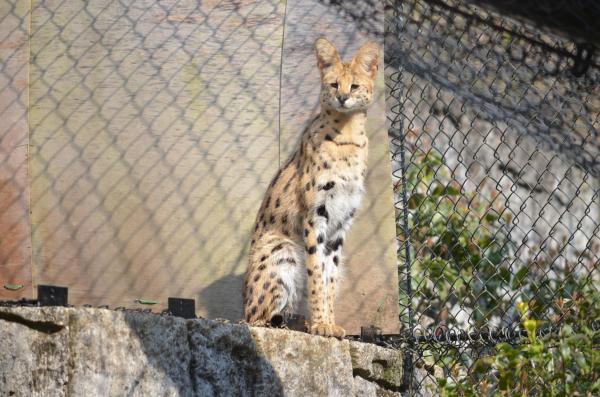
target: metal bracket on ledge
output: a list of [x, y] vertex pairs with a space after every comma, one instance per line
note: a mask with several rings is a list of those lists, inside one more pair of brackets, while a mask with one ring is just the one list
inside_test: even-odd
[[68, 288], [50, 285], [38, 285], [37, 290], [37, 303], [41, 306], [68, 306]]
[[183, 318], [188, 319], [196, 318], [195, 309], [195, 300], [193, 299], [176, 298], [168, 297], [168, 311], [171, 315]]
[[376, 326], [370, 325], [365, 327], [361, 327], [361, 334], [360, 338], [362, 342], [371, 343], [377, 343], [381, 342], [382, 338], [382, 330]]
[[276, 315], [271, 319], [270, 324], [273, 327], [280, 328], [284, 327], [288, 329], [303, 332], [307, 332], [306, 320], [304, 316], [296, 314], [285, 314], [283, 315]]

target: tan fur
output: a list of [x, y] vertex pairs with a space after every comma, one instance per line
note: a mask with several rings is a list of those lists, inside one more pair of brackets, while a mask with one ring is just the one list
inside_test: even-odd
[[334, 322], [334, 303], [342, 258], [343, 240], [362, 196], [367, 164], [368, 140], [365, 130], [367, 107], [372, 103], [374, 84], [379, 58], [379, 47], [373, 43], [364, 44], [350, 63], [343, 63], [333, 45], [321, 37], [314, 45], [322, 82], [321, 95], [322, 112], [305, 129], [298, 149], [272, 181], [258, 214], [251, 244], [248, 267], [245, 278], [244, 303], [246, 321], [255, 324], [267, 324], [274, 316], [289, 313], [298, 313], [307, 308], [311, 321], [310, 331], [315, 334], [342, 337], [346, 332]]

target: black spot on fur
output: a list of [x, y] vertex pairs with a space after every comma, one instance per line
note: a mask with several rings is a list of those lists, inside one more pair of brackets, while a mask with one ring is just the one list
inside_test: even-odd
[[287, 224], [288, 219], [287, 215], [284, 215], [282, 219], [282, 223], [285, 224]]
[[271, 272], [269, 275], [270, 278], [274, 278], [276, 277], [276, 273], [275, 272]]
[[266, 201], [265, 204], [265, 208], [268, 208], [270, 203], [271, 198], [272, 197], [268, 196]]
[[313, 274], [312, 270], [308, 269], [307, 270], [307, 274], [310, 276], [314, 275]]
[[257, 282], [259, 280], [260, 276], [258, 273], [256, 276], [255, 274], [254, 281], [255, 282]]
[[339, 261], [338, 256], [334, 256], [333, 259], [334, 264], [337, 266]]
[[308, 237], [309, 234], [309, 230], [308, 229], [304, 229], [304, 236], [307, 237]]
[[324, 204], [317, 208], [317, 215], [321, 216], [327, 219], [329, 219], [329, 216], [326, 209]]
[[271, 253], [273, 253], [277, 251], [282, 249], [283, 247], [283, 245], [282, 244], [278, 244], [278, 245], [274, 247], [271, 251]]
[[311, 183], [307, 182], [305, 188], [306, 191], [309, 191], [310, 189], [310, 184]]
[[270, 224], [274, 224], [275, 222], [275, 217], [272, 215], [271, 215], [269, 220]]
[[279, 208], [280, 206], [280, 198], [277, 198], [275, 205], [275, 208]]
[[308, 247], [307, 250], [308, 254], [311, 255], [316, 253], [316, 246], [310, 246], [312, 247]]
[[323, 167], [324, 169], [328, 169], [330, 168], [330, 164], [329, 166], [328, 162], [324, 161], [326, 162], [323, 162]]
[[294, 265], [296, 264], [295, 260], [292, 258], [281, 258], [275, 263], [278, 265], [282, 265], [288, 263]]
[[264, 302], [264, 298], [265, 298], [263, 294], [262, 293], [259, 297], [258, 302], [258, 304], [262, 304]]
[[338, 239], [330, 241], [327, 244], [327, 248], [328, 248], [332, 251], [336, 251], [339, 247], [343, 245], [343, 240], [342, 238], [338, 238]]
[[319, 243], [319, 244], [323, 243], [324, 239], [324, 237], [322, 234], [318, 236], [317, 239], [317, 243]]
[[358, 144], [354, 142], [347, 141], [343, 141], [341, 142], [337, 142], [335, 143], [339, 146], [350, 145], [360, 148], [366, 147], [365, 146], [365, 144]]
[[327, 191], [331, 189], [335, 186], [335, 182], [331, 181], [329, 181], [322, 187], [322, 191], [323, 190]]
[[264, 262], [267, 258], [269, 256], [263, 255], [260, 259], [261, 262]]
[[333, 141], [333, 139], [328, 133], [325, 137], [325, 140], [328, 141]]
[[266, 267], [266, 265], [265, 264], [261, 264], [258, 268], [259, 271], [261, 271], [265, 269]]
[[257, 311], [257, 307], [255, 306], [254, 306], [250, 309], [251, 315], [255, 315]]
[[269, 281], [268, 281], [264, 283], [263, 288], [264, 290], [268, 290], [270, 286], [271, 285]]

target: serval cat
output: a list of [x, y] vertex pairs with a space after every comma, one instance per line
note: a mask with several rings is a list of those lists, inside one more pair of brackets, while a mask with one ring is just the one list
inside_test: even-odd
[[380, 54], [379, 47], [371, 41], [360, 48], [351, 62], [343, 63], [334, 46], [323, 37], [315, 42], [317, 63], [321, 77], [321, 113], [313, 119], [303, 133], [299, 147], [273, 179], [258, 213], [251, 243], [248, 268], [245, 277], [244, 304], [246, 321], [252, 324], [268, 324], [274, 317], [289, 313], [305, 313], [310, 319], [310, 332], [319, 335], [341, 337], [345, 335], [344, 329], [334, 323], [334, 304], [342, 260], [342, 248], [346, 234], [363, 195], [367, 163], [368, 139], [365, 130], [367, 109], [373, 100], [374, 88]]

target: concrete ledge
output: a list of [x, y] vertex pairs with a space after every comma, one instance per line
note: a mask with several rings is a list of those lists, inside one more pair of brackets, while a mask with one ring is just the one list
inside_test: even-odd
[[77, 396], [122, 396], [212, 396], [262, 395], [275, 396], [402, 396], [402, 352], [362, 343], [319, 337], [289, 330], [261, 328], [202, 319], [186, 320], [179, 318], [139, 312], [81, 308], [64, 308], [0, 307], [0, 395]]

